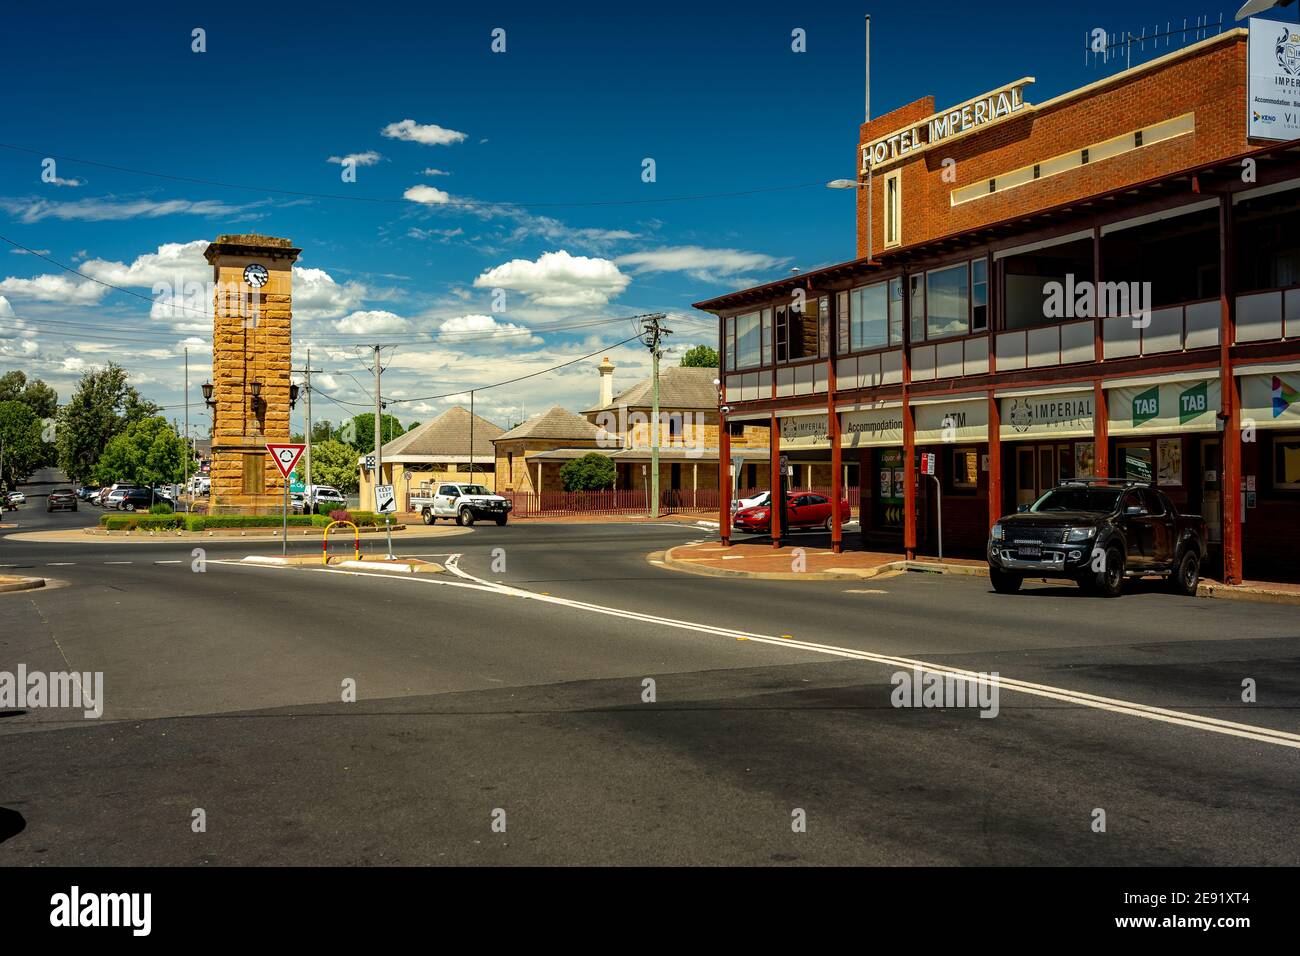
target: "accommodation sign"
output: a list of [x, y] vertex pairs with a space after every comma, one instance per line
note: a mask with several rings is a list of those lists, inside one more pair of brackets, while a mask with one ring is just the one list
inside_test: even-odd
[[[901, 411], [898, 407], [841, 413], [841, 447], [846, 448], [901, 444], [903, 427]], [[823, 415], [789, 416], [780, 418], [781, 448], [786, 449], [813, 449], [830, 447], [827, 416]]]
[[1094, 422], [1093, 392], [1089, 389], [1059, 394], [1003, 397], [1000, 407], [1001, 418], [1000, 437], [1004, 440], [1045, 437], [1085, 437], [1093, 434]]
[[1215, 431], [1216, 415], [1220, 405], [1220, 384], [1216, 378], [1159, 383], [1154, 385], [1111, 388], [1107, 390], [1108, 432], [1114, 435], [1167, 431]]

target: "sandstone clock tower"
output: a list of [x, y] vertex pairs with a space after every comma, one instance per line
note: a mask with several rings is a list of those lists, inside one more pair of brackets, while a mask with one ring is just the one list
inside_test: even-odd
[[280, 510], [284, 483], [264, 447], [267, 442], [289, 441], [292, 297], [292, 266], [301, 251], [287, 239], [251, 234], [220, 235], [205, 251], [205, 258], [213, 266], [215, 287], [213, 344], [212, 439], [210, 514], [259, 514]]

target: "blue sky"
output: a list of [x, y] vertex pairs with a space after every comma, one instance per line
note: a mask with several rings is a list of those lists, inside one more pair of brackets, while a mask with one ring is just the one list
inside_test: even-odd
[[[295, 279], [295, 361], [310, 344], [323, 393], [363, 404], [366, 374], [352, 346], [378, 339], [395, 344], [383, 392], [394, 400], [462, 392], [572, 359], [632, 334], [623, 316], [668, 311], [679, 347], [716, 339], [710, 319], [689, 309], [694, 300], [854, 256], [853, 196], [819, 184], [853, 174], [862, 100], [862, 8], [833, 3], [493, 5], [315, 3], [241, 5], [72, 3], [52, 13], [11, 9], [0, 37], [8, 81], [0, 89], [4, 143], [32, 151], [0, 148], [0, 234], [138, 296], [112, 291], [0, 242], [0, 372], [19, 367], [54, 384], [66, 399], [82, 369], [114, 359], [130, 369], [143, 392], [173, 412], [182, 401], [180, 350], [189, 343], [194, 401], [210, 360], [210, 320], [149, 302], [156, 289], [208, 281], [201, 244], [222, 232], [254, 231], [289, 237], [304, 250]], [[1030, 74], [1032, 103], [1115, 71], [1084, 63], [1083, 38], [1091, 28], [1147, 30], [1194, 11], [1176, 3], [990, 3], [892, 4], [873, 10], [873, 112], [879, 114], [931, 92], [941, 107]], [[598, 359], [477, 396], [477, 410], [504, 424], [559, 402], [581, 410], [596, 397]], [[649, 371], [644, 348], [610, 349], [620, 389]], [[427, 420], [449, 404], [442, 399], [394, 405], [402, 421]], [[338, 420], [346, 410], [322, 398], [313, 413]], [[353, 183], [339, 178], [347, 156], [361, 157]], [[793, 29], [806, 30], [807, 53], [791, 52]], [[505, 29], [506, 52], [491, 53], [492, 29]], [[41, 180], [44, 158], [55, 158], [56, 183]], [[206, 53], [191, 51], [196, 26], [206, 31]], [[505, 311], [492, 311], [493, 288], [506, 288]], [[646, 157], [654, 159], [656, 182], [641, 181]], [[1273, 16], [1295, 21], [1295, 6]]]

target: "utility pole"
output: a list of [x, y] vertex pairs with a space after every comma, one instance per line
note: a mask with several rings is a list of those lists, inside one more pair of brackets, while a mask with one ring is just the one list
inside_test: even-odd
[[661, 352], [660, 348], [662, 336], [672, 334], [670, 330], [660, 324], [667, 317], [662, 312], [645, 316], [644, 323], [643, 341], [651, 351], [652, 365], [652, 430], [650, 491], [651, 495], [650, 517], [659, 518], [660, 486], [659, 462], [660, 444], [660, 411], [659, 396], [660, 392], [659, 367]]
[[184, 416], [185, 434], [185, 454], [183, 476], [183, 492], [186, 497], [186, 512], [190, 512], [191, 498], [191, 492], [189, 487], [188, 470], [192, 454], [190, 442], [189, 401], [188, 348], [184, 349], [185, 361], [185, 385], [184, 389], [185, 399], [185, 412]]
[[[383, 405], [381, 397], [382, 355], [382, 345], [373, 345], [374, 365], [373, 369], [375, 377], [374, 394], [375, 407], [374, 434], [374, 442], [375, 468], [372, 487], [372, 494], [382, 481], [382, 454], [381, 427], [383, 412]], [[387, 559], [394, 560], [391, 545], [391, 531], [389, 515], [385, 514], [385, 524], [388, 528]], [[378, 507], [379, 503], [376, 495], [375, 506]]]
[[305, 378], [304, 389], [306, 398], [305, 419], [306, 426], [305, 435], [305, 447], [303, 459], [305, 491], [310, 501], [312, 485], [312, 419], [311, 398], [312, 392], [311, 375], [324, 370], [311, 368], [310, 348], [306, 352], [306, 364], [304, 369], [292, 370], [298, 374], [303, 374]]

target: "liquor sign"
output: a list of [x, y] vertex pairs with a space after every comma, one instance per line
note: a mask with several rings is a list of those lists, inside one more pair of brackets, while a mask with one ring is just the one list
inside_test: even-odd
[[1252, 17], [1249, 21], [1248, 62], [1248, 137], [1276, 140], [1289, 140], [1300, 138], [1300, 26], [1294, 24]]

